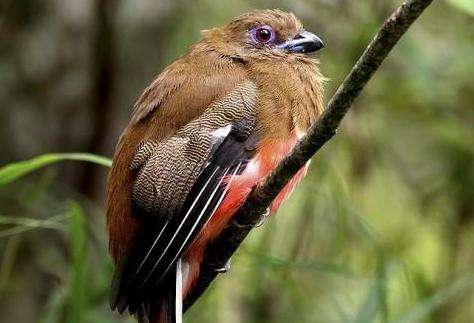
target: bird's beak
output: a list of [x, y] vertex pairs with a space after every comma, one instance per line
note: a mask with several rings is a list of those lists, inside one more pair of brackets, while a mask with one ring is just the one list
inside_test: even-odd
[[322, 40], [317, 36], [307, 31], [302, 31], [294, 38], [283, 43], [278, 46], [281, 49], [294, 53], [305, 53], [309, 54], [314, 53], [321, 49], [325, 46]]

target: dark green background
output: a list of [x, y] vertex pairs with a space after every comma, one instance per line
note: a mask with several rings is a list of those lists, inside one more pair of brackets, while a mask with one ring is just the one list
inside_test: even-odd
[[[430, 6], [387, 59], [354, 106], [337, 135], [314, 159], [308, 177], [277, 215], [252, 233], [234, 258], [231, 273], [222, 276], [184, 318], [191, 322], [474, 322], [474, 238], [473, 221], [474, 159], [473, 124], [474, 86], [474, 1], [465, 0], [437, 0]], [[0, 5], [0, 165], [46, 153], [79, 151], [111, 156], [118, 135], [127, 122], [134, 99], [161, 69], [199, 38], [199, 30], [222, 24], [232, 17], [251, 8], [278, 8], [294, 10], [308, 28], [326, 41], [326, 47], [319, 55], [322, 70], [329, 79], [325, 100], [329, 98], [386, 17], [401, 1], [298, 0], [294, 1], [188, 1], [156, 0], [123, 1], [103, 0], [1, 0]], [[0, 187], [0, 322], [133, 322], [109, 312], [107, 296], [112, 269], [107, 253], [103, 211], [106, 167], [69, 161], [45, 169]]]

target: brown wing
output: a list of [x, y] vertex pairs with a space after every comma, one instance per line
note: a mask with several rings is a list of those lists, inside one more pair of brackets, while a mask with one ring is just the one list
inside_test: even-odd
[[120, 262], [129, 248], [141, 223], [140, 218], [133, 215], [131, 205], [131, 193], [137, 173], [130, 168], [132, 159], [141, 142], [148, 141], [160, 142], [172, 136], [180, 129], [203, 113], [211, 103], [223, 97], [246, 79], [246, 73], [243, 67], [233, 61], [221, 57], [211, 51], [192, 51], [169, 66], [145, 91], [137, 102], [131, 121], [120, 137], [114, 156], [112, 168], [109, 174], [107, 186], [107, 227], [109, 234], [109, 246], [111, 254], [116, 262]]

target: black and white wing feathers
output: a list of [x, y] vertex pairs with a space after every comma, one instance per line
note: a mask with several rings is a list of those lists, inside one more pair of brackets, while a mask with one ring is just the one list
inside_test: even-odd
[[233, 179], [244, 170], [249, 160], [253, 157], [258, 136], [253, 132], [251, 121], [243, 120], [232, 126], [222, 139], [215, 142], [206, 161], [200, 166], [202, 170], [189, 191], [179, 211], [169, 216], [150, 216], [150, 209], [143, 210], [139, 205], [135, 204], [135, 214], [144, 213], [143, 225], [140, 234], [121, 268], [114, 279], [114, 294], [111, 301], [111, 306], [122, 312], [128, 308], [131, 314], [149, 310], [149, 301], [155, 299], [160, 290], [167, 289], [164, 285], [169, 280], [174, 282], [175, 264], [213, 215], [225, 197], [229, 186]]

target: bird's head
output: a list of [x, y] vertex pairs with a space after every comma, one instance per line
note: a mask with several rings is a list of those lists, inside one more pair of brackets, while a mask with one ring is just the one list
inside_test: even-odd
[[297, 55], [302, 56], [312, 54], [323, 48], [325, 43], [317, 36], [305, 30], [302, 24], [294, 14], [281, 11], [282, 10], [255, 10], [237, 17], [228, 24], [224, 26], [204, 31], [204, 40], [224, 55], [243, 59], [252, 58], [256, 58], [265, 59], [286, 58]]

